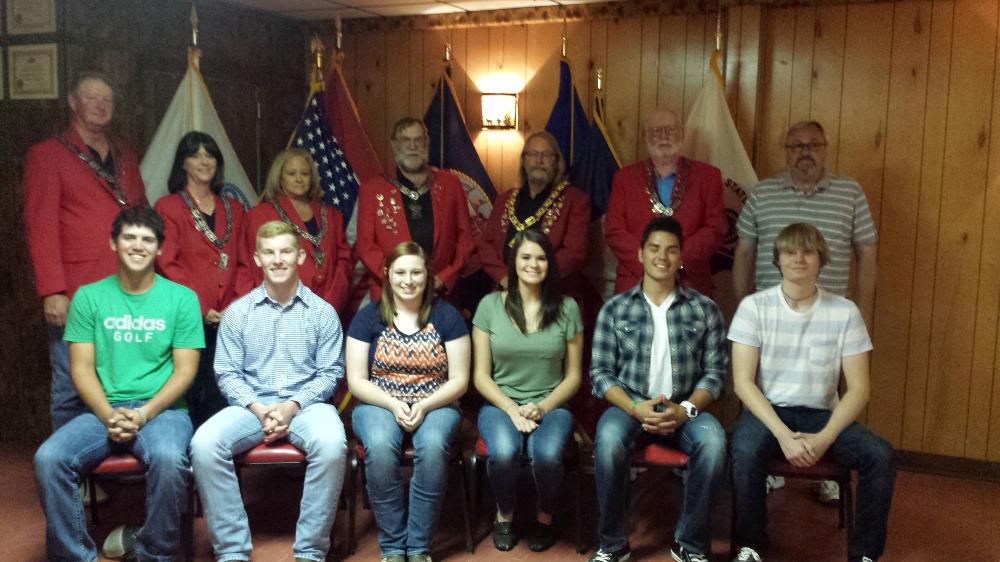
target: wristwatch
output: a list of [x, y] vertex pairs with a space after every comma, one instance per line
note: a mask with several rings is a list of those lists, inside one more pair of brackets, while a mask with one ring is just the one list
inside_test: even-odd
[[689, 419], [695, 419], [699, 414], [699, 410], [694, 404], [689, 401], [682, 401], [679, 405], [684, 408], [686, 412]]

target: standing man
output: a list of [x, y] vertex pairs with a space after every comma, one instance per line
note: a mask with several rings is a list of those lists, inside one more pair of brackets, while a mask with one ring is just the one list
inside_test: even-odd
[[221, 319], [214, 366], [219, 386], [230, 405], [206, 421], [198, 430], [191, 443], [192, 461], [215, 555], [219, 561], [249, 560], [252, 547], [249, 526], [233, 464], [233, 457], [260, 444], [286, 439], [306, 454], [307, 467], [293, 551], [296, 562], [324, 560], [330, 546], [330, 535], [344, 478], [346, 451], [345, 430], [335, 407], [327, 402], [344, 373], [342, 328], [334, 308], [299, 281], [297, 270], [306, 258], [295, 230], [280, 220], [264, 223], [257, 231], [254, 261], [263, 271], [264, 283], [228, 306]]
[[[764, 180], [755, 187], [743, 207], [737, 226], [739, 240], [734, 253], [733, 284], [737, 303], [753, 291], [755, 278], [757, 292], [778, 285], [783, 280], [777, 266], [771, 259], [770, 251], [779, 232], [791, 223], [806, 222], [815, 226], [823, 236], [829, 249], [829, 263], [821, 272], [818, 281], [819, 286], [835, 295], [846, 296], [849, 288], [852, 254], [856, 262], [856, 286], [854, 300], [868, 329], [872, 326], [877, 264], [877, 235], [866, 197], [860, 186], [849, 178], [832, 175], [825, 167], [828, 143], [822, 126], [817, 121], [800, 121], [789, 128], [785, 138], [786, 170], [777, 176]], [[834, 504], [840, 501], [839, 487], [834, 481], [817, 481], [811, 486], [816, 497], [821, 503]], [[772, 476], [769, 480], [769, 489], [782, 487], [785, 479]]]
[[478, 244], [479, 256], [484, 269], [496, 283], [505, 286], [507, 278], [506, 258], [514, 237], [518, 232], [528, 229], [538, 230], [548, 237], [553, 246], [560, 277], [565, 279], [577, 273], [585, 261], [590, 217], [590, 200], [583, 191], [569, 184], [565, 177], [565, 164], [556, 140], [549, 132], [532, 133], [526, 140], [521, 154], [520, 187], [499, 194], [493, 204], [493, 210], [483, 229], [483, 235]]
[[[856, 304], [817, 285], [821, 269], [830, 262], [830, 253], [817, 227], [795, 222], [780, 231], [773, 244], [772, 260], [783, 276], [780, 284], [750, 295], [740, 303], [728, 334], [733, 343], [733, 373], [735, 390], [745, 407], [734, 426], [732, 455], [736, 524], [733, 540], [740, 549], [736, 561], [761, 562], [766, 545], [766, 466], [779, 450], [796, 467], [812, 467], [828, 453], [839, 463], [859, 472], [857, 521], [849, 541], [849, 562], [873, 562], [884, 550], [894, 479], [892, 448], [886, 441], [855, 421], [869, 400], [869, 358], [872, 345]], [[846, 392], [838, 398], [841, 370], [846, 383]]]
[[604, 224], [607, 243], [617, 259], [616, 294], [636, 286], [643, 276], [643, 266], [636, 259], [636, 250], [643, 227], [655, 216], [673, 217], [681, 225], [685, 241], [683, 253], [684, 273], [681, 279], [683, 284], [711, 297], [714, 289], [710, 261], [725, 239], [728, 228], [723, 200], [723, 187], [720, 169], [708, 164], [683, 157], [680, 153], [684, 138], [684, 130], [679, 116], [671, 110], [657, 109], [646, 118], [644, 125], [646, 144], [650, 158], [625, 167], [615, 174]]
[[107, 131], [113, 116], [114, 94], [112, 83], [106, 75], [96, 72], [85, 72], [76, 80], [67, 98], [71, 113], [69, 127], [58, 135], [32, 146], [26, 155], [23, 180], [27, 242], [34, 272], [36, 292], [42, 300], [45, 318], [49, 328], [49, 350], [52, 369], [51, 398], [52, 426], [56, 429], [87, 410], [70, 381], [68, 349], [63, 337], [70, 300], [81, 285], [94, 282], [114, 273], [116, 269], [115, 256], [104, 247], [106, 228], [125, 207], [148, 205], [136, 156], [125, 147], [109, 138]]
[[682, 262], [683, 228], [671, 217], [656, 217], [643, 229], [636, 258], [644, 270], [641, 283], [606, 302], [598, 317], [592, 353], [591, 377], [594, 395], [606, 399], [610, 405], [598, 422], [594, 454], [599, 516], [599, 548], [590, 562], [622, 562], [630, 557], [626, 522], [627, 490], [632, 450], [653, 442], [664, 442], [690, 455], [686, 470], [681, 514], [677, 523], [671, 555], [676, 562], [707, 562], [710, 551], [710, 517], [714, 499], [725, 472], [726, 447], [725, 434], [717, 419], [703, 410], [721, 395], [728, 366], [723, 318], [714, 301], [693, 290], [677, 285], [677, 275]]
[[818, 280], [819, 286], [835, 295], [846, 296], [848, 292], [852, 253], [857, 267], [855, 300], [867, 327], [871, 327], [877, 264], [877, 235], [866, 197], [860, 186], [849, 178], [833, 175], [826, 169], [827, 141], [822, 127], [817, 121], [802, 121], [790, 126], [785, 138], [786, 170], [777, 176], [764, 180], [755, 187], [743, 207], [738, 224], [739, 241], [734, 254], [733, 281], [737, 301], [754, 291], [754, 279], [757, 291], [773, 287], [781, 282], [780, 270], [771, 260], [770, 251], [779, 232], [791, 223], [806, 222], [815, 226], [825, 238], [830, 254], [829, 265], [823, 268]]
[[397, 121], [393, 129], [392, 142], [397, 168], [395, 175], [370, 178], [359, 187], [356, 252], [366, 268], [371, 299], [380, 298], [386, 256], [400, 243], [414, 240], [430, 257], [434, 274], [433, 289], [441, 293], [451, 291], [459, 279], [472, 247], [468, 206], [464, 191], [458, 178], [452, 173], [428, 165], [429, 136], [424, 122], [411, 116]]
[[181, 508], [186, 498], [189, 472], [187, 451], [193, 427], [182, 399], [195, 374], [204, 340], [199, 303], [194, 291], [154, 274], [154, 263], [164, 240], [163, 220], [149, 207], [132, 207], [119, 213], [112, 224], [110, 247], [118, 262], [117, 273], [80, 288], [73, 299], [65, 329], [73, 384], [89, 410], [64, 423], [41, 445], [34, 457], [35, 475], [46, 520], [47, 560], [96, 561], [96, 545], [88, 534], [80, 487], [80, 478], [110, 454], [128, 452], [143, 461], [146, 471], [146, 523], [139, 529], [120, 527], [111, 533], [104, 545], [104, 556], [129, 560], [171, 560], [179, 554]]

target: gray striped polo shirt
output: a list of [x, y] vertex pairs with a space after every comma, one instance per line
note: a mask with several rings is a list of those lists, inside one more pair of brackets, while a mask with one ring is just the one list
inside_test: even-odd
[[796, 222], [810, 223], [822, 233], [829, 248], [830, 260], [821, 270], [818, 281], [819, 286], [837, 295], [845, 295], [848, 291], [853, 245], [866, 245], [876, 242], [877, 234], [865, 194], [859, 185], [851, 179], [826, 173], [817, 186], [817, 191], [807, 195], [795, 188], [787, 171], [781, 175], [763, 180], [753, 190], [743, 207], [737, 226], [740, 238], [749, 241], [756, 240], [756, 291], [779, 284], [781, 280], [780, 272], [773, 264], [773, 243], [780, 231], [789, 224]]

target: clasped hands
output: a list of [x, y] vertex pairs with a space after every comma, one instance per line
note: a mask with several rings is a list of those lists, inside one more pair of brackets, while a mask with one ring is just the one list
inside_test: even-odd
[[132, 409], [123, 407], [113, 408], [111, 413], [104, 422], [107, 429], [108, 438], [114, 442], [123, 443], [131, 441], [146, 422], [145, 417], [136, 409]]
[[530, 433], [535, 430], [545, 414], [545, 409], [535, 403], [530, 402], [522, 405], [513, 404], [505, 410], [517, 430], [522, 433]]
[[407, 432], [413, 432], [420, 426], [426, 414], [425, 405], [419, 401], [412, 404], [408, 404], [399, 400], [394, 400], [390, 409], [398, 425]]
[[787, 460], [794, 466], [804, 468], [813, 466], [821, 459], [828, 449], [832, 442], [818, 433], [790, 432], [786, 435], [778, 439], [782, 452]]
[[[672, 402], [662, 394], [657, 397], [637, 402], [635, 406], [633, 415], [642, 425], [642, 429], [646, 432], [664, 436], [670, 435], [682, 425], [688, 421], [687, 411], [680, 405]], [[661, 410], [656, 409], [662, 405]]]
[[270, 405], [258, 403], [251, 404], [249, 408], [260, 420], [264, 437], [264, 443], [272, 443], [287, 437], [289, 432], [289, 426], [292, 419], [298, 412], [300, 408], [298, 403], [293, 400], [290, 400]]

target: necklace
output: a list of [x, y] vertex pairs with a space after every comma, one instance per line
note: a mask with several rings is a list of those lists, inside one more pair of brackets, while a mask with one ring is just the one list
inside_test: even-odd
[[818, 291], [818, 286], [814, 286], [812, 293], [804, 297], [796, 299], [788, 295], [784, 290], [783, 286], [779, 286], [781, 292], [786, 303], [791, 309], [796, 311], [800, 309], [800, 304], [816, 295]]
[[679, 157], [676, 164], [674, 184], [669, 203], [666, 204], [660, 200], [657, 188], [657, 175], [651, 158], [646, 162], [647, 192], [652, 212], [656, 214], [661, 214], [669, 217], [673, 215], [682, 202], [687, 185], [689, 162], [685, 157]]
[[[515, 229], [516, 231], [520, 232], [533, 226], [545, 217], [544, 226], [545, 233], [548, 234], [548, 228], [554, 222], [557, 217], [561, 204], [556, 205], [569, 183], [565, 180], [555, 186], [548, 197], [534, 214], [522, 221], [516, 216], [515, 207], [517, 197], [523, 187], [517, 189], [508, 199], [506, 203], [506, 218]], [[513, 238], [508, 244], [511, 248], [513, 244]]]
[[413, 219], [422, 219], [422, 207], [418, 200], [429, 191], [429, 187], [433, 184], [433, 171], [428, 169], [427, 175], [423, 184], [413, 189], [406, 186], [396, 179], [390, 178], [390, 182], [396, 186], [404, 196], [410, 200], [407, 204], [407, 208]]
[[320, 249], [320, 245], [325, 235], [328, 225], [328, 217], [321, 205], [319, 215], [320, 229], [317, 235], [313, 235], [306, 230], [300, 227], [290, 219], [276, 199], [272, 199], [271, 203], [281, 220], [290, 227], [301, 237], [310, 243], [313, 248], [313, 258], [317, 269], [322, 268], [325, 260], [325, 253]]
[[220, 270], [224, 271], [228, 268], [229, 255], [222, 250], [228, 242], [231, 236], [233, 228], [232, 219], [232, 211], [229, 202], [225, 196], [221, 197], [225, 213], [226, 228], [222, 238], [218, 238], [214, 231], [211, 229], [200, 210], [193, 200], [191, 195], [185, 189], [180, 192], [184, 201], [191, 213], [195, 223], [196, 230], [202, 232], [205, 236], [219, 252], [219, 259], [218, 266]]
[[69, 142], [62, 134], [57, 137], [64, 146], [84, 162], [97, 176], [97, 177], [105, 182], [107, 191], [114, 197], [119, 206], [123, 209], [127, 207], [127, 199], [123, 188], [119, 183], [119, 177], [123, 175], [120, 166], [120, 158], [114, 158], [115, 168], [115, 175], [110, 174], [98, 163], [93, 158], [82, 151], [76, 146]]

